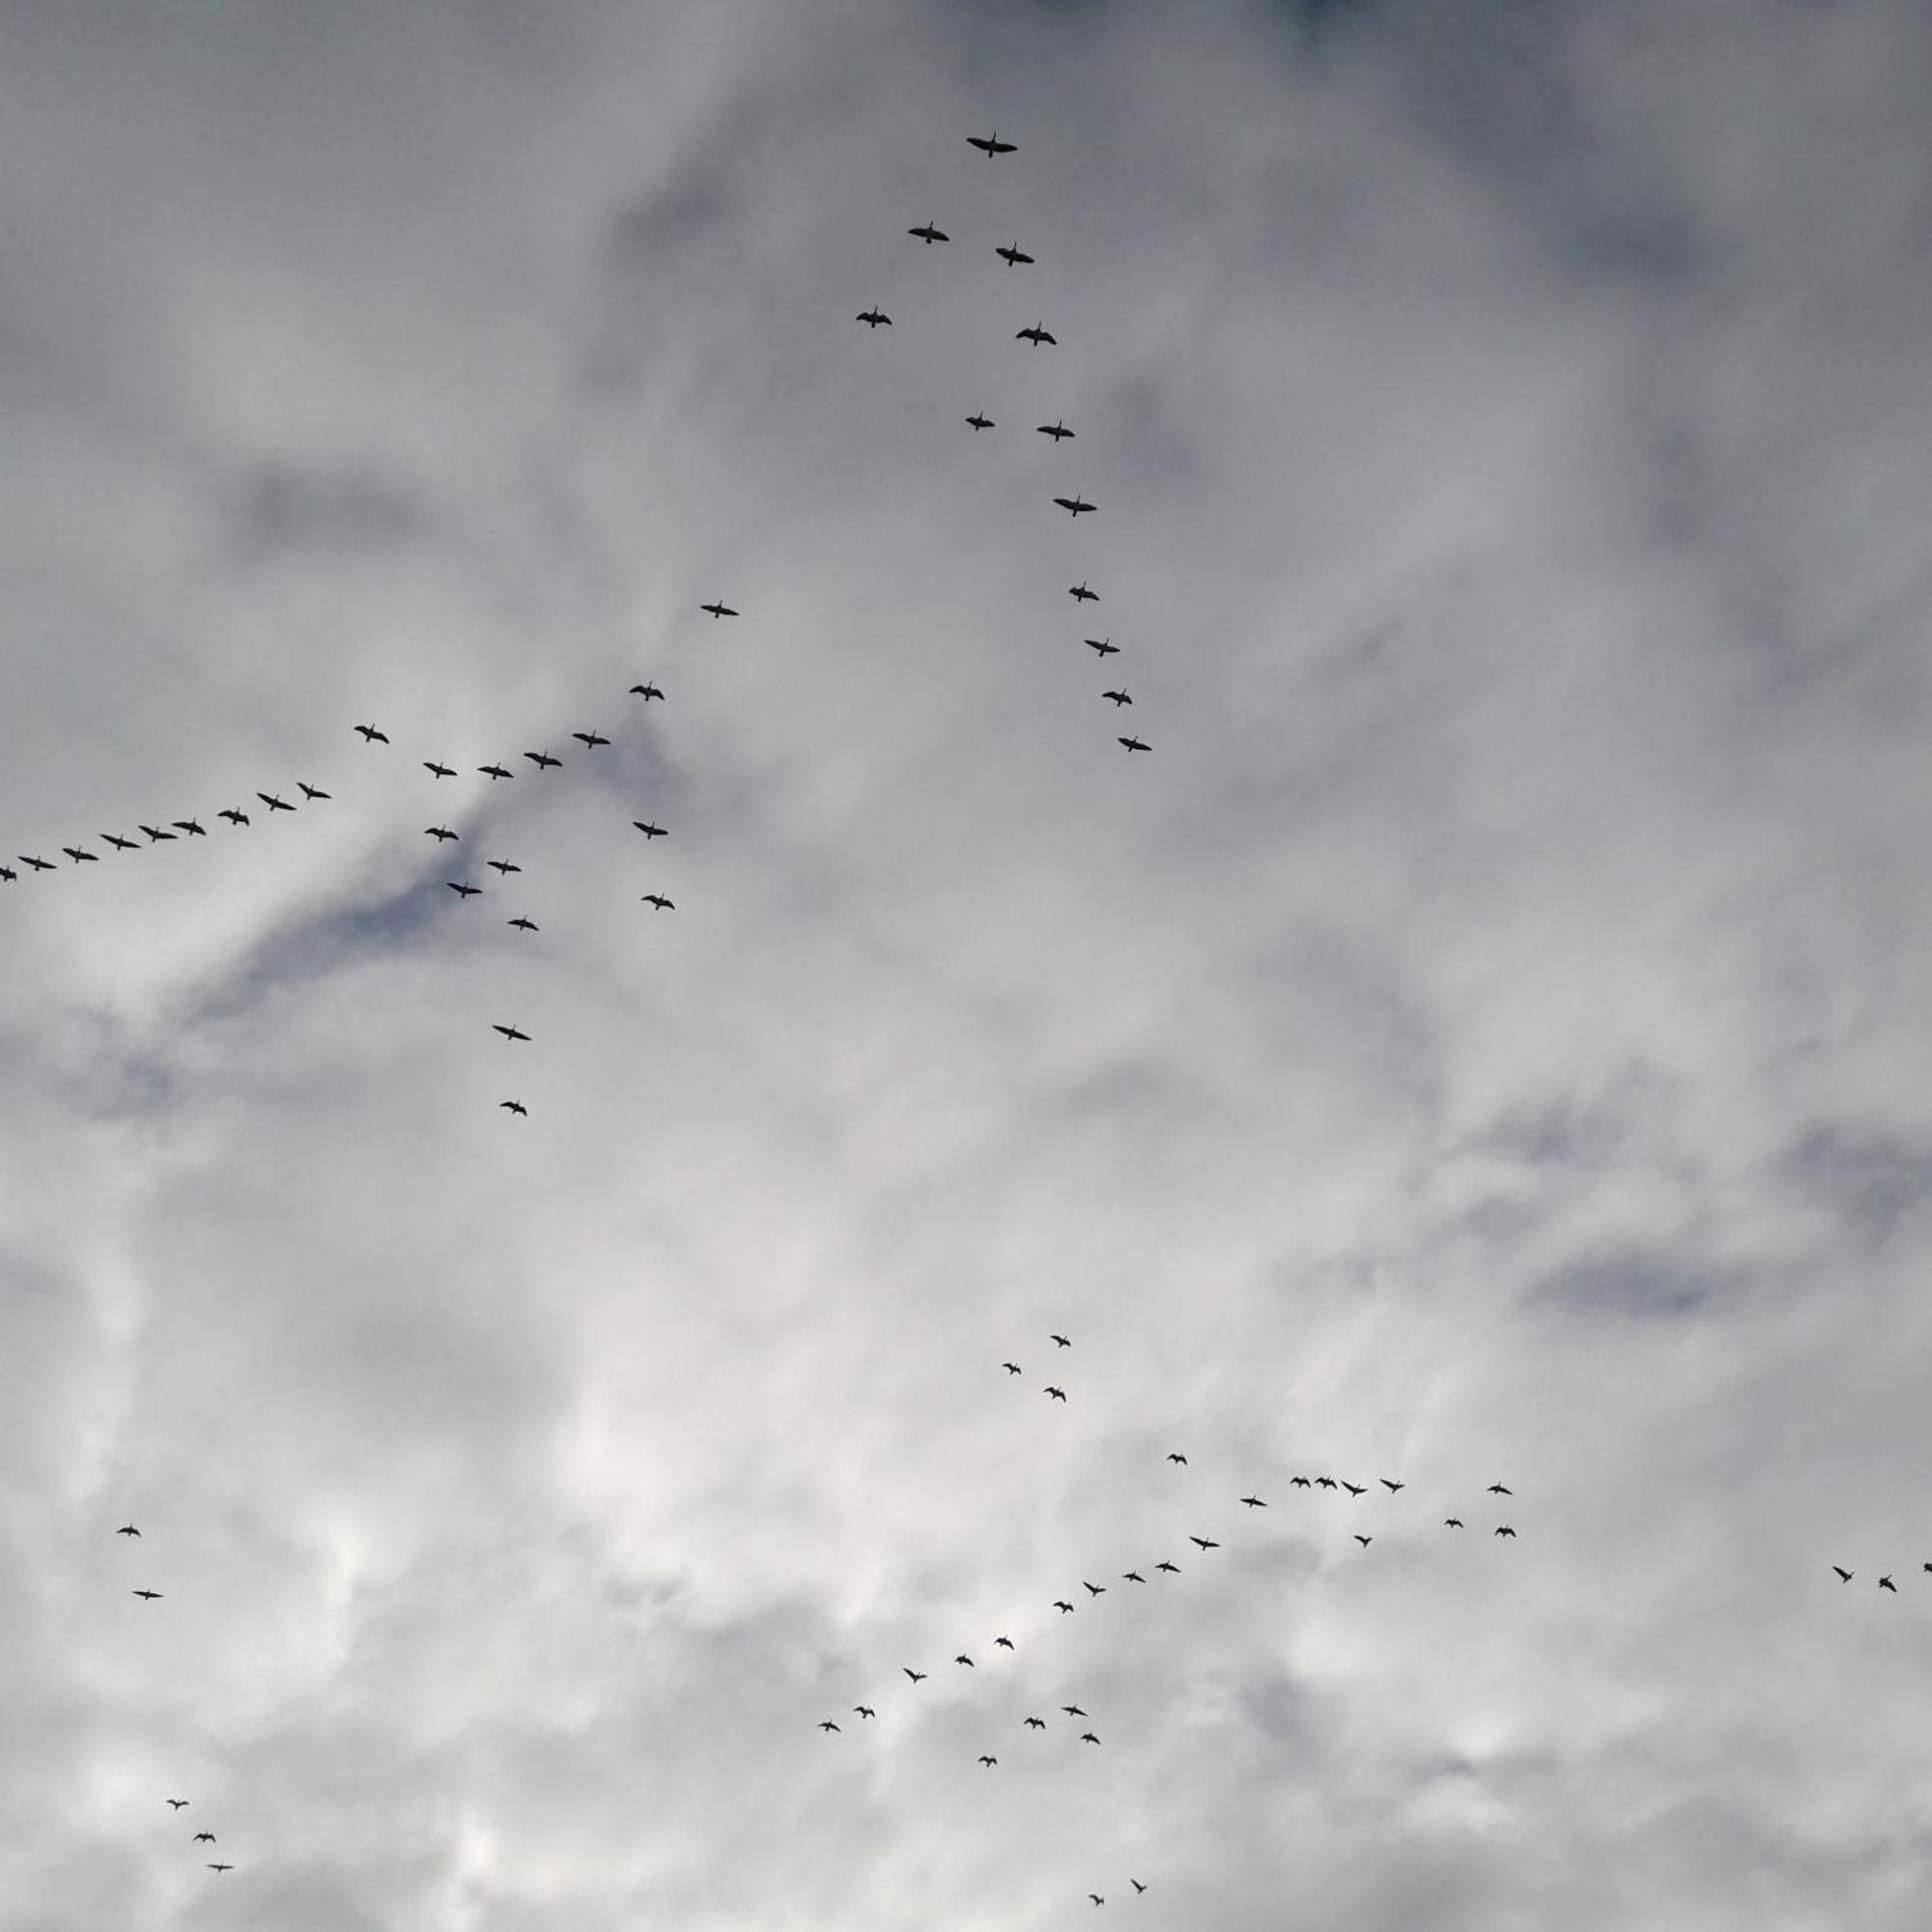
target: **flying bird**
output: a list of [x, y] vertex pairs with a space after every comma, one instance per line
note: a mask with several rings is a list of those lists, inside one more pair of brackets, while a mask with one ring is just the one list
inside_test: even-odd
[[1187, 1465], [1187, 1457], [1179, 1452], [1169, 1452], [1166, 1458], [1171, 1463], [1181, 1465]]
[[875, 1713], [872, 1707], [861, 1705], [853, 1707], [856, 1714], [861, 1716], [862, 1719], [868, 1719], [874, 1717]]
[[1122, 1579], [1145, 1584], [1146, 1577], [1136, 1571], [1130, 1571], [1122, 1574]]
[[1105, 1586], [1098, 1586], [1083, 1579], [1083, 1587], [1087, 1589], [1091, 1596], [1096, 1596], [1105, 1593]]
[[947, 242], [951, 238], [945, 231], [940, 231], [929, 222], [922, 226], [912, 228], [907, 231], [908, 235], [922, 240], [923, 243], [929, 247], [934, 242]]
[[1101, 639], [1085, 639], [1085, 643], [1100, 657], [1119, 653], [1120, 647], [1112, 646], [1110, 638]]
[[820, 1721], [817, 1727], [824, 1731], [838, 1732], [841, 1728], [832, 1720], [828, 1719]]
[[1071, 1348], [1070, 1339], [1059, 1333], [1052, 1333], [1049, 1338], [1059, 1347]]
[[1498, 1537], [1504, 1537], [1517, 1538], [1517, 1533], [1511, 1525], [1502, 1525], [1495, 1528], [1493, 1534]]
[[1037, 1716], [1029, 1716], [1024, 1720], [1025, 1727], [1045, 1729], [1044, 1720]]
[[1362, 1547], [1367, 1548], [1373, 1540], [1371, 1536], [1355, 1533], [1354, 1538]]
[[1179, 1568], [1170, 1561], [1163, 1560], [1155, 1565], [1157, 1571], [1173, 1574], [1179, 1574]]
[[527, 1117], [527, 1110], [524, 1103], [514, 1099], [506, 1099], [498, 1103], [500, 1109], [507, 1110], [520, 1117]]
[[391, 743], [386, 734], [372, 724], [358, 724], [354, 727], [356, 732], [363, 736], [367, 743], [380, 742], [385, 744]]
[[1034, 346], [1050, 345], [1057, 345], [1057, 338], [1037, 323], [1017, 332], [1015, 338], [1027, 340]]
[[215, 1834], [208, 1832], [202, 1832], [195, 1834], [191, 1842], [198, 1843], [206, 1842], [211, 1844], [216, 1842]]
[[523, 754], [540, 769], [560, 767], [560, 760], [554, 756], [541, 752], [526, 752]]
[[1022, 250], [1016, 244], [996, 246], [995, 252], [1005, 260], [1008, 266], [1035, 264], [1036, 258]]
[[601, 747], [608, 747], [611, 741], [594, 731], [574, 731], [571, 735], [585, 745], [586, 750]]
[[449, 889], [461, 897], [480, 895], [482, 889], [461, 882], [450, 881], [445, 883]]
[[990, 1768], [996, 1766], [998, 1761], [995, 1756], [988, 1754], [981, 1754], [978, 1760], [981, 1765]]
[[255, 795], [271, 810], [293, 811], [297, 809], [275, 796], [259, 792]]
[[1351, 1496], [1358, 1497], [1366, 1492], [1365, 1486], [1356, 1486], [1344, 1479], [1341, 1487], [1348, 1491]]
[[1058, 1400], [1064, 1403], [1067, 1400], [1065, 1391], [1056, 1385], [1047, 1385], [1044, 1392], [1049, 1398]]
[[1073, 1613], [1075, 1607], [1071, 1603], [1062, 1600], [1055, 1600], [1053, 1606], [1063, 1614]]
[[455, 770], [435, 761], [423, 761], [424, 766], [437, 780], [456, 776]]
[[233, 1869], [232, 1864], [221, 1862], [210, 1862], [207, 1868], [218, 1873]]
[[1136, 1893], [1143, 1893], [1149, 1889], [1146, 1885], [1136, 1879], [1130, 1879], [1130, 1883], [1134, 1888]]
[[119, 1535], [140, 1537], [141, 1533], [138, 1528], [130, 1523], [120, 1527], [115, 1533]]
[[969, 144], [982, 151], [989, 158], [997, 155], [1016, 152], [1015, 144], [1000, 141], [996, 128], [990, 137], [967, 137]]
[[632, 687], [630, 695], [638, 695], [647, 702], [654, 699], [661, 700], [665, 697], [662, 690], [653, 683], [640, 683]]
[[7, 882], [14, 882], [17, 880], [17, 870], [0, 865], [0, 881]]
[[1137, 751], [1142, 752], [1150, 751], [1151, 747], [1136, 736], [1122, 736], [1118, 740], [1130, 753]]
[[1459, 1519], [1452, 1518], [1444, 1520], [1444, 1526], [1459, 1528], [1464, 1527], [1463, 1520]]
[[139, 827], [152, 842], [171, 842], [176, 836], [171, 832], [143, 823]]
[[[738, 611], [720, 602], [714, 602], [698, 607], [703, 611], [712, 615], [714, 620], [727, 616], [735, 617], [741, 614]], [[880, 318], [889, 322], [890, 318]]]
[[640, 831], [647, 839], [668, 836], [665, 828], [652, 823], [641, 821], [633, 821], [635, 828]]
[[251, 822], [249, 816], [244, 812], [234, 809], [228, 809], [220, 811], [217, 815], [237, 826], [248, 826]]
[[1037, 425], [1037, 433], [1048, 436], [1056, 441], [1075, 438], [1076, 433], [1065, 426], [1063, 419], [1057, 419], [1055, 425]]
[[1009, 1650], [1016, 1649], [1010, 1639], [1004, 1635], [996, 1637], [995, 1642], [996, 1647], [1004, 1647]]
[[1189, 1540], [1195, 1544], [1204, 1551], [1221, 1547], [1217, 1542], [1194, 1536], [1190, 1536]]
[[1332, 1490], [1338, 1487], [1336, 1481], [1330, 1477], [1324, 1476], [1314, 1480], [1317, 1486], [1328, 1488]]
[[1488, 1492], [1505, 1495], [1513, 1495], [1513, 1491], [1498, 1483], [1490, 1486]]
[[118, 850], [131, 850], [138, 849], [136, 842], [126, 839], [116, 835], [110, 834], [102, 834], [102, 839]]
[[1083, 1709], [1076, 1704], [1061, 1707], [1064, 1713], [1070, 1716], [1084, 1718], [1088, 1716]]
[[655, 910], [667, 910], [675, 909], [673, 901], [661, 894], [654, 893], [641, 895], [641, 902], [650, 903]]
[[522, 915], [505, 922], [508, 925], [520, 929], [534, 932], [541, 928], [533, 922]]
[[40, 857], [32, 855], [17, 855], [24, 864], [37, 870], [50, 870], [57, 869], [52, 864]]
[[515, 1041], [529, 1041], [531, 1037], [522, 1031], [515, 1026], [497, 1023], [493, 1023], [493, 1030], [497, 1031], [508, 1040]]
[[[855, 319], [867, 324], [874, 331], [878, 326], [893, 326], [892, 318], [874, 305], [867, 311], [860, 312]], [[725, 613], [714, 610], [714, 615]]]
[[495, 861], [489, 861], [485, 863], [492, 868], [504, 875], [521, 872], [522, 867], [514, 862]]
[[172, 1798], [164, 1801], [171, 1808], [186, 1808], [190, 1802]]
[[494, 781], [514, 777], [512, 771], [496, 764], [490, 764], [477, 768], [479, 773], [490, 776]]
[[976, 432], [988, 428], [996, 426], [994, 421], [981, 414], [977, 413], [964, 418]]
[[1238, 1499], [1242, 1504], [1251, 1508], [1264, 1508], [1268, 1507], [1264, 1501], [1256, 1496], [1248, 1495]]
[[1878, 1588], [1897, 1594], [1896, 1587], [1890, 1576], [1882, 1576], [1878, 1580]]
[[1133, 700], [1130, 695], [1120, 689], [1113, 689], [1103, 692], [1102, 696], [1113, 701], [1118, 708], [1124, 705], [1131, 705]]
[[62, 847], [63, 852], [75, 863], [98, 863], [99, 859], [97, 855], [77, 847]]
[[146, 1601], [159, 1600], [163, 1594], [147, 1589], [135, 1589], [129, 1593]]
[[1087, 502], [1079, 495], [1072, 497], [1057, 497], [1053, 498], [1055, 504], [1067, 510], [1071, 516], [1077, 519], [1078, 514], [1094, 512], [1098, 506]]
[[1099, 601], [1098, 593], [1093, 592], [1084, 581], [1080, 584], [1069, 587], [1068, 594], [1078, 601]]
[[902, 1672], [914, 1683], [923, 1680], [926, 1674], [902, 1665]]
[[1022, 1374], [1021, 1366], [1009, 1360], [1003, 1363], [1004, 1368], [1009, 1374], [1016, 1376]]
[[1101, 1742], [1097, 1736], [1091, 1731], [1081, 1734], [1081, 1741], [1098, 1746]]
[[968, 1667], [975, 1667], [973, 1659], [964, 1654], [960, 1654], [954, 1658], [955, 1663], [964, 1665]]
[[1310, 1487], [1310, 1480], [1304, 1476], [1296, 1475], [1291, 1478], [1292, 1487]]
[[329, 801], [332, 795], [322, 789], [311, 785], [304, 781], [297, 783], [306, 799], [313, 801]]
[[[207, 837], [205, 830], [198, 821], [191, 819], [171, 822], [175, 828], [190, 836]], [[325, 794], [313, 794], [317, 796], [327, 796]]]
[[424, 829], [424, 835], [436, 838], [440, 841], [456, 841], [460, 836], [451, 829], [438, 826]]
[[1087, 1894], [1096, 1907], [1104, 1904], [1104, 1899], [1101, 1895], [1093, 1893]]
[[1405, 1483], [1383, 1479], [1378, 1479], [1382, 1486], [1388, 1490], [1392, 1494], [1398, 1492], [1406, 1486]]

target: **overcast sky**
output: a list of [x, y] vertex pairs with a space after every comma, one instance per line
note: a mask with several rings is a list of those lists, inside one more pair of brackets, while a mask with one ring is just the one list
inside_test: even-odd
[[1932, 1654], [1932, 1029], [1927, 503], [1932, 503], [1932, 15], [1915, 0], [1238, 6], [907, 0], [11, 2], [0, 7], [0, 1891], [8, 1932], [672, 1932], [1141, 1925], [1148, 1932], [1598, 1932], [1918, 1928], [1932, 1877], [1932, 1773], [1920, 1695]]

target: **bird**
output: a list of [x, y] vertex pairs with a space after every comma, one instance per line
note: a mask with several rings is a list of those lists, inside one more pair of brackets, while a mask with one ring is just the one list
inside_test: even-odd
[[1104, 1899], [1101, 1895], [1090, 1892], [1088, 1895], [1096, 1906], [1104, 1905]]
[[1070, 1338], [1058, 1333], [1052, 1333], [1049, 1338], [1060, 1348], [1071, 1348]]
[[853, 1707], [854, 1712], [864, 1719], [869, 1719], [875, 1716], [874, 1708], [862, 1705]]
[[1101, 639], [1087, 639], [1083, 641], [1100, 657], [1119, 653], [1120, 647], [1112, 645], [1110, 638]]
[[1044, 1729], [1046, 1727], [1043, 1719], [1036, 1716], [1029, 1716], [1023, 1720], [1026, 1727]]
[[[866, 311], [860, 312], [855, 319], [867, 324], [871, 328], [875, 330], [878, 326], [893, 326], [892, 318], [874, 306]], [[713, 614], [724, 614], [715, 611]]]
[[1137, 751], [1144, 752], [1151, 750], [1150, 746], [1136, 736], [1122, 736], [1118, 740], [1130, 753]]
[[118, 850], [131, 850], [138, 849], [136, 842], [126, 839], [116, 835], [110, 834], [102, 834], [101, 838], [113, 847]]
[[293, 812], [296, 809], [276, 796], [259, 792], [255, 795], [272, 811], [277, 810]]
[[514, 862], [497, 861], [492, 860], [485, 863], [492, 868], [504, 875], [521, 872], [522, 867]]
[[586, 750], [601, 747], [608, 747], [611, 741], [594, 731], [574, 731], [571, 735], [585, 745]]
[[656, 911], [675, 909], [673, 901], [661, 894], [653, 893], [642, 895], [640, 902], [650, 903]]
[[1063, 419], [1057, 419], [1054, 425], [1037, 425], [1037, 433], [1048, 436], [1057, 442], [1062, 440], [1075, 439], [1076, 433], [1065, 426]]
[[994, 420], [986, 417], [979, 412], [964, 418], [976, 432], [988, 428], [996, 426]]
[[1009, 1374], [1016, 1376], [1023, 1374], [1020, 1365], [1010, 1361], [1005, 1361], [1002, 1366]]
[[435, 761], [423, 761], [424, 766], [437, 780], [456, 776], [455, 770]]
[[1488, 1492], [1504, 1495], [1512, 1495], [1514, 1492], [1497, 1482], [1490, 1486]]
[[437, 826], [424, 829], [424, 835], [436, 838], [440, 841], [456, 841], [460, 836], [449, 828]]
[[1882, 1576], [1878, 1580], [1878, 1588], [1886, 1590], [1889, 1590], [1896, 1594], [1896, 1587], [1890, 1576]]
[[1067, 1400], [1065, 1391], [1056, 1385], [1047, 1385], [1044, 1392], [1049, 1398], [1058, 1400], [1064, 1403]]
[[1149, 1889], [1146, 1885], [1136, 1879], [1130, 1879], [1130, 1883], [1134, 1888], [1136, 1893], [1143, 1893]]
[[1383, 1479], [1378, 1479], [1382, 1486], [1388, 1490], [1392, 1494], [1398, 1492], [1406, 1486], [1405, 1483]]
[[1004, 1635], [996, 1637], [995, 1642], [996, 1647], [1004, 1647], [1009, 1650], [1016, 1649], [1010, 1639]]
[[119, 1527], [115, 1533], [119, 1535], [140, 1537], [142, 1532], [135, 1526], [130, 1523]]
[[981, 1765], [990, 1768], [996, 1766], [998, 1761], [995, 1756], [988, 1754], [981, 1754], [978, 1760]]
[[1074, 1605], [1064, 1600], [1055, 1600], [1053, 1606], [1063, 1614], [1074, 1613]]
[[164, 1801], [170, 1807], [178, 1809], [187, 1807], [190, 1802], [171, 1798]]
[[541, 752], [526, 752], [523, 754], [540, 769], [559, 767], [561, 761], [554, 756]]
[[493, 1030], [497, 1031], [508, 1040], [515, 1041], [527, 1041], [532, 1037], [513, 1025], [506, 1025], [493, 1022]]
[[515, 775], [511, 771], [497, 764], [490, 764], [477, 768], [479, 773], [490, 776], [494, 781], [511, 778]]
[[832, 1720], [828, 1719], [820, 1721], [817, 1727], [824, 1731], [839, 1731], [840, 1727]]
[[453, 881], [447, 881], [446, 886], [461, 897], [480, 895], [482, 889], [464, 883]]
[[989, 157], [1017, 151], [1014, 143], [1000, 141], [996, 128], [990, 137], [966, 137], [969, 143], [983, 152]]
[[970, 1667], [976, 1667], [972, 1659], [963, 1653], [956, 1656], [954, 1661], [956, 1664], [960, 1664]]
[[1060, 1707], [1065, 1714], [1075, 1717], [1084, 1718], [1088, 1715], [1076, 1704]]
[[210, 1862], [207, 1868], [218, 1873], [234, 1869], [233, 1865], [225, 1862]]
[[1098, 593], [1093, 592], [1084, 580], [1081, 583], [1068, 588], [1068, 594], [1078, 601], [1099, 601]]
[[934, 242], [946, 242], [951, 239], [944, 231], [940, 231], [929, 221], [924, 225], [907, 230], [908, 235], [922, 240], [923, 243], [929, 247]]
[[1356, 1486], [1344, 1479], [1342, 1487], [1350, 1492], [1351, 1496], [1358, 1497], [1366, 1492], [1365, 1486]]
[[17, 870], [0, 865], [0, 881], [13, 882], [17, 881]]
[[1098, 506], [1087, 502], [1077, 494], [1074, 497], [1055, 497], [1053, 500], [1055, 504], [1067, 510], [1071, 516], [1077, 519], [1078, 514], [1094, 512]]
[[329, 801], [332, 795], [304, 781], [298, 781], [298, 784], [306, 799], [313, 801]]
[[1495, 1528], [1493, 1534], [1498, 1537], [1504, 1537], [1517, 1538], [1517, 1533], [1511, 1525], [1502, 1525]]
[[238, 826], [247, 826], [252, 822], [245, 812], [233, 809], [228, 809], [220, 811], [217, 815]]
[[1090, 1731], [1081, 1734], [1081, 1741], [1097, 1746], [1101, 1742], [1096, 1735]]
[[520, 1117], [527, 1117], [527, 1110], [524, 1103], [514, 1099], [506, 1099], [498, 1103], [500, 1109], [505, 1109]]
[[1136, 1571], [1130, 1571], [1122, 1574], [1122, 1579], [1145, 1584], [1146, 1577]]
[[647, 839], [668, 836], [666, 829], [653, 823], [642, 821], [633, 821], [635, 828], [640, 831]]
[[1304, 1476], [1296, 1475], [1291, 1478], [1292, 1487], [1310, 1487], [1310, 1480]]
[[[175, 828], [191, 836], [207, 837], [205, 830], [196, 820], [190, 819], [171, 822]], [[317, 796], [326, 796], [326, 794], [313, 794]]]
[[197, 1843], [206, 1842], [211, 1844], [216, 1842], [215, 1834], [208, 1832], [202, 1832], [195, 1834], [192, 1842]]
[[99, 863], [99, 856], [80, 848], [72, 847], [62, 847], [63, 852], [75, 863]]
[[1248, 1495], [1238, 1499], [1242, 1504], [1251, 1508], [1264, 1508], [1268, 1507], [1264, 1501], [1256, 1496]]
[[1015, 338], [1027, 340], [1035, 347], [1045, 345], [1057, 345], [1057, 338], [1037, 323], [1017, 332]]
[[380, 742], [385, 744], [391, 743], [386, 734], [372, 724], [358, 724], [354, 727], [355, 731], [364, 737], [366, 743]]
[[1180, 1465], [1187, 1465], [1187, 1457], [1179, 1452], [1168, 1452], [1166, 1460], [1173, 1463]]
[[1093, 1596], [1096, 1597], [1105, 1593], [1105, 1586], [1094, 1585], [1090, 1581], [1083, 1579], [1083, 1587]]
[[1179, 1574], [1179, 1566], [1174, 1565], [1171, 1561], [1163, 1560], [1155, 1565], [1157, 1571], [1173, 1574]]
[[143, 823], [139, 827], [152, 842], [171, 842], [175, 837], [173, 833]]
[[1373, 1540], [1371, 1536], [1356, 1533], [1354, 1538], [1362, 1547], [1367, 1548]]
[[1444, 1519], [1444, 1526], [1459, 1528], [1464, 1527], [1463, 1520], [1455, 1518]]
[[505, 922], [508, 925], [520, 929], [534, 932], [541, 928], [533, 922], [522, 915]]
[[[714, 620], [727, 616], [735, 617], [741, 614], [738, 611], [720, 602], [716, 601], [698, 607], [713, 616]], [[889, 317], [881, 319], [889, 321]]]
[[31, 855], [18, 855], [22, 862], [34, 869], [43, 871], [57, 869], [52, 864], [40, 857]]
[[909, 1667], [902, 1666], [902, 1671], [912, 1682], [916, 1683], [924, 1679], [926, 1673], [920, 1672]]
[[638, 695], [647, 702], [653, 699], [663, 700], [664, 696], [662, 690], [653, 683], [646, 682], [632, 686], [630, 695]]
[[1120, 689], [1114, 689], [1103, 692], [1102, 696], [1113, 701], [1118, 708], [1123, 705], [1131, 705], [1133, 700], [1130, 695]]
[[148, 1601], [159, 1600], [163, 1594], [147, 1589], [136, 1589], [130, 1592], [140, 1599]]
[[1330, 1477], [1324, 1476], [1314, 1480], [1317, 1486], [1328, 1488], [1332, 1490], [1338, 1487], [1336, 1481]]
[[995, 252], [1005, 260], [1008, 266], [1035, 264], [1036, 258], [1022, 250], [1016, 244], [996, 246]]
[[1220, 1548], [1218, 1542], [1194, 1536], [1190, 1536], [1189, 1540], [1205, 1551], [1208, 1549]]

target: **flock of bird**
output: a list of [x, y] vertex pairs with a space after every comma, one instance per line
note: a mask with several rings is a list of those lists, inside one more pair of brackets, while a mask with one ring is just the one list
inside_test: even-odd
[[[1015, 339], [1035, 347], [1057, 346], [1058, 338], [1043, 327], [1043, 318], [1015, 331]], [[1054, 496], [1051, 502], [1068, 512], [1075, 523], [1081, 515], [1094, 513], [1099, 507], [1077, 493], [1072, 496]], [[906, 231], [925, 247], [952, 242], [952, 236], [928, 220]], [[969, 136], [967, 141], [989, 156], [1017, 153], [1016, 144], [1000, 140], [996, 129], [990, 137]], [[1036, 425], [1036, 432], [1050, 439], [1056, 447], [1077, 436], [1060, 417], [1054, 423]], [[1035, 264], [1037, 258], [1014, 244], [997, 245], [993, 251], [1010, 267]], [[871, 330], [893, 325], [893, 318], [874, 303], [854, 318]], [[1121, 652], [1109, 636], [1082, 639], [1103, 664], [1108, 657]], [[1135, 701], [1122, 683], [1100, 694], [1119, 712]], [[976, 434], [998, 427], [996, 421], [980, 411], [964, 418]], [[1152, 749], [1135, 732], [1116, 738], [1129, 754]], [[1099, 597], [1083, 580], [1067, 591], [1078, 602], [1099, 602]]]

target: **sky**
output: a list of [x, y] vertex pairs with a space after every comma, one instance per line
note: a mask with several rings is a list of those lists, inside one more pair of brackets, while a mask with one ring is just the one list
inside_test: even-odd
[[1387, 1932], [1916, 1928], [1932, 1877], [1932, 1777], [1916, 1693], [1932, 1654], [1928, 779], [1932, 15], [1909, 0], [1154, 6], [968, 0], [11, 3], [0, 10], [0, 1892], [10, 1932], [472, 1932], [1109, 1927]]

